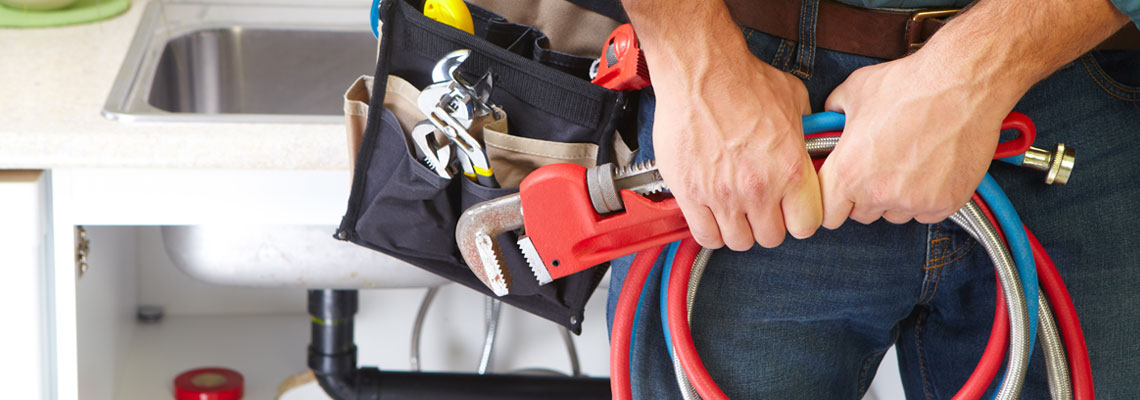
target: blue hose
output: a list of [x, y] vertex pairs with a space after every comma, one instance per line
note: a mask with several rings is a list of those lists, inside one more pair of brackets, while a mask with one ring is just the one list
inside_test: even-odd
[[676, 241], [668, 245], [666, 255], [660, 286], [660, 313], [665, 341], [668, 351], [668, 355], [672, 360], [673, 354], [673, 347], [671, 337], [669, 330], [669, 320], [667, 310], [667, 289], [670, 282], [670, 276], [676, 253], [679, 247], [680, 241]]
[[[1039, 289], [1035, 263], [1030, 245], [1023, 225], [1011, 202], [994, 179], [987, 173], [978, 187], [977, 192], [988, 205], [1005, 236], [1014, 260], [1025, 296], [1029, 327], [1029, 348], [1034, 349], [1038, 322], [1038, 305]], [[1027, 363], [1032, 355], [1032, 350], [1027, 355]]]
[[845, 124], [845, 115], [834, 112], [822, 112], [814, 114], [806, 115], [802, 118], [803, 131], [805, 135], [827, 132], [841, 131]]
[[380, 36], [378, 30], [379, 26], [379, 5], [381, 0], [373, 0], [371, 9], [370, 14], [370, 21], [371, 29], [374, 35], [378, 40]]
[[[636, 307], [631, 331], [630, 342], [630, 350], [629, 354], [631, 369], [633, 364], [636, 342], [636, 333], [642, 310], [647, 304], [646, 296], [642, 295], [639, 299]], [[643, 286], [641, 293], [645, 293], [647, 289], [660, 280], [660, 275], [662, 271], [660, 255], [655, 262]], [[674, 249], [665, 261], [665, 267], [671, 265], [671, 254], [675, 253]]]

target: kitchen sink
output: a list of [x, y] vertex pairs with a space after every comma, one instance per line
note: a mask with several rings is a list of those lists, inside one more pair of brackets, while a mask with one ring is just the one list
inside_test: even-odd
[[341, 4], [334, 2], [244, 4], [228, 2], [153, 1], [147, 5], [131, 45], [104, 107], [103, 115], [111, 119], [129, 121], [307, 122], [339, 123], [343, 121], [342, 94], [359, 75], [370, 75], [374, 71], [376, 40], [369, 30], [367, 1]]
[[[370, 30], [368, 0], [325, 0], [303, 3], [298, 0], [154, 0], [148, 4], [105, 104], [102, 115], [119, 121], [309, 123], [344, 123], [342, 94], [361, 75], [370, 75], [374, 72], [376, 41]], [[447, 280], [386, 255], [331, 238], [336, 225], [320, 226], [287, 225], [273, 226], [243, 225], [239, 221], [232, 225], [200, 225], [162, 227], [163, 244], [174, 266], [198, 280], [225, 285], [324, 288], [375, 288], [439, 286]]]

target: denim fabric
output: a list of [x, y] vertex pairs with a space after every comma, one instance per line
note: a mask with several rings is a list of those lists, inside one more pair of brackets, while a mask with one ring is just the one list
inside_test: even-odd
[[[992, 265], [981, 246], [953, 223], [894, 225], [881, 220], [868, 226], [849, 221], [836, 231], [822, 229], [809, 240], [789, 239], [775, 250], [757, 246], [747, 252], [715, 251], [700, 286], [692, 319], [694, 341], [711, 375], [730, 397], [740, 399], [859, 399], [865, 392], [887, 348], [896, 345], [908, 399], [950, 399], [965, 381], [980, 357], [990, 331], [996, 295]], [[1089, 347], [1097, 395], [1103, 399], [1140, 399], [1140, 342], [1134, 337], [1140, 326], [1140, 237], [1135, 232], [1139, 222], [1140, 172], [1133, 155], [1140, 124], [1140, 52], [1104, 52], [1085, 55], [1034, 87], [1015, 108], [1036, 121], [1038, 147], [1051, 148], [1057, 141], [1076, 148], [1077, 162], [1068, 186], [1046, 185], [1040, 172], [998, 163], [989, 169], [1056, 262], [1073, 297]], [[814, 110], [820, 112], [826, 96], [854, 70], [881, 60], [814, 48], [808, 60], [797, 54], [798, 44], [746, 29], [744, 34], [754, 55], [787, 72], [807, 63], [813, 72], [805, 80]], [[635, 398], [653, 399], [679, 398], [660, 327], [658, 301], [645, 302], [636, 332], [636, 352], [632, 366]], [[1049, 398], [1040, 349], [1034, 355], [1022, 398]], [[652, 91], [644, 92], [639, 158], [652, 159]], [[610, 315], [632, 257], [614, 261], [609, 300]], [[656, 284], [644, 294], [658, 299]]]

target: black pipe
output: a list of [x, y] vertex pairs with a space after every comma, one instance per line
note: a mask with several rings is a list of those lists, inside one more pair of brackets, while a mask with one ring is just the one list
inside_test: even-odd
[[308, 352], [308, 365], [313, 370], [320, 385], [329, 396], [337, 400], [395, 400], [418, 399], [457, 400], [488, 400], [541, 399], [545, 400], [610, 399], [611, 395], [608, 378], [579, 378], [523, 375], [484, 375], [449, 373], [395, 372], [381, 371], [375, 368], [356, 368], [356, 347], [353, 341], [353, 318], [358, 308], [358, 292], [354, 290], [310, 290], [308, 295], [312, 337]]
[[362, 387], [358, 381], [359, 375], [356, 370], [356, 347], [353, 339], [354, 329], [353, 318], [358, 308], [358, 292], [354, 290], [308, 290], [308, 308], [311, 318], [311, 341], [308, 351], [308, 366], [314, 373], [319, 384], [330, 397], [339, 400], [357, 400], [368, 399], [368, 396], [360, 396]]
[[552, 400], [611, 399], [610, 384], [607, 378], [576, 378], [556, 376], [512, 375], [489, 374], [485, 375], [452, 373], [410, 372], [399, 372], [379, 371], [379, 383], [382, 390], [382, 399], [389, 400], [433, 399], [438, 400], [516, 400], [533, 399]]

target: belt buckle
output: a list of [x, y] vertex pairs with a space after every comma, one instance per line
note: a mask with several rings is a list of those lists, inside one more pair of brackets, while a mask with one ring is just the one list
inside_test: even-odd
[[928, 19], [942, 19], [950, 17], [960, 12], [963, 9], [942, 9], [940, 10], [932, 10], [918, 11], [913, 13], [908, 23], [907, 32], [907, 50], [908, 54], [915, 52], [925, 44], [925, 41], [918, 41], [922, 34], [922, 22]]

